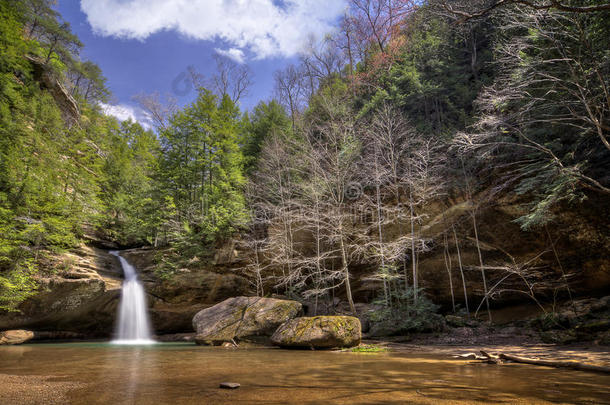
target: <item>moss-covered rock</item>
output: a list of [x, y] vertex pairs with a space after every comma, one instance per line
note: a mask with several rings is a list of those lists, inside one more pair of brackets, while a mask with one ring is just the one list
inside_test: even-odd
[[195, 340], [198, 344], [215, 345], [234, 340], [246, 340], [265, 341], [283, 323], [301, 314], [302, 310], [301, 304], [295, 301], [255, 297], [234, 297], [226, 300], [209, 308], [200, 311], [193, 317], [193, 326], [197, 333]]
[[462, 327], [466, 326], [466, 320], [463, 318], [459, 316], [453, 315], [445, 315], [445, 320], [447, 324], [448, 325], [452, 327]]
[[293, 319], [280, 326], [271, 338], [272, 343], [281, 347], [312, 348], [320, 348], [324, 349], [338, 347], [351, 347], [359, 345], [361, 340], [361, 325], [358, 318], [349, 316], [317, 316], [315, 317], [304, 317]]

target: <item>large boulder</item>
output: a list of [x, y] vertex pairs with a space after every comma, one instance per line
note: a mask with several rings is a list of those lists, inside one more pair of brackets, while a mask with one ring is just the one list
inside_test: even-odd
[[290, 320], [279, 327], [271, 338], [272, 343], [281, 347], [312, 348], [316, 348], [325, 349], [339, 347], [352, 347], [360, 344], [361, 338], [361, 325], [358, 318], [349, 316], [316, 316], [314, 317], [302, 317]]
[[34, 333], [30, 331], [24, 330], [7, 330], [9, 331], [0, 332], [0, 345], [15, 345], [24, 343], [30, 340], [34, 337]]
[[249, 340], [259, 341], [265, 340], [283, 323], [299, 315], [303, 311], [300, 302], [279, 299], [241, 296], [228, 299], [216, 305], [198, 312], [193, 319], [193, 327], [197, 332], [195, 340], [198, 344], [218, 345], [228, 341]]

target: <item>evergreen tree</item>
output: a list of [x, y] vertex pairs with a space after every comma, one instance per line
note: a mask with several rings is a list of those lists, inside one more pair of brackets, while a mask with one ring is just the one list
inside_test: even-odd
[[106, 211], [105, 220], [102, 225], [102, 229], [113, 239], [124, 245], [132, 245], [146, 243], [152, 243], [159, 225], [154, 214], [159, 207], [158, 201], [152, 198], [156, 196], [153, 176], [157, 171], [158, 148], [158, 141], [153, 132], [144, 130], [139, 124], [129, 120], [120, 124], [118, 128], [114, 127], [109, 133], [109, 149], [102, 169], [104, 176], [100, 193], [100, 197], [104, 204]]
[[184, 243], [183, 249], [199, 250], [220, 238], [227, 237], [245, 223], [245, 203], [242, 189], [244, 184], [243, 169], [243, 156], [239, 146], [240, 132], [240, 117], [239, 110], [233, 101], [226, 95], [220, 100], [208, 90], [201, 89], [197, 100], [171, 117], [168, 127], [160, 133], [161, 149], [159, 176], [163, 193], [175, 203], [178, 228], [174, 228], [175, 239]]
[[251, 172], [256, 165], [263, 144], [267, 138], [275, 133], [288, 131], [290, 127], [290, 119], [281, 105], [274, 100], [267, 103], [261, 102], [256, 106], [248, 123], [245, 139], [243, 141], [243, 150], [245, 167], [246, 173]]

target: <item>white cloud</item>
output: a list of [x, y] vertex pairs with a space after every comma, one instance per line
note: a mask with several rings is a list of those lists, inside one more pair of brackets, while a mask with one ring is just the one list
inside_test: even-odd
[[220, 41], [230, 46], [233, 57], [239, 54], [235, 51], [249, 51], [258, 59], [277, 56], [292, 56], [300, 52], [306, 40], [311, 34], [320, 37], [332, 30], [345, 8], [346, 0], [150, 0], [81, 0], [81, 7], [94, 31], [101, 35], [144, 40], [153, 33], [165, 30], [174, 30], [193, 39]]
[[245, 59], [245, 57], [244, 52], [240, 49], [235, 48], [231, 48], [226, 50], [215, 48], [215, 52], [232, 60], [240, 64], [244, 63]]
[[120, 121], [124, 121], [131, 119], [132, 121], [140, 123], [145, 129], [152, 129], [152, 121], [149, 115], [144, 111], [142, 109], [125, 104], [109, 105], [111, 104], [99, 103], [102, 110], [105, 115], [112, 116], [116, 118]]

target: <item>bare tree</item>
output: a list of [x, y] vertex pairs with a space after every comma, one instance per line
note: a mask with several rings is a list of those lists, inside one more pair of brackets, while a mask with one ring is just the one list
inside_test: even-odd
[[373, 44], [381, 51], [384, 52], [387, 44], [394, 35], [398, 34], [398, 28], [408, 14], [416, 9], [417, 5], [417, 1], [407, 0], [350, 0], [350, 7], [351, 15], [347, 18], [351, 19], [350, 25], [355, 33], [360, 46], [363, 50]]
[[150, 94], [141, 93], [133, 97], [145, 112], [147, 112], [152, 120], [154, 125], [158, 129], [164, 129], [168, 125], [168, 121], [170, 118], [178, 109], [176, 101], [173, 97], [167, 96], [166, 98], [167, 102], [163, 102], [159, 93], [155, 92]]
[[465, 301], [465, 307], [468, 317], [470, 317], [470, 312], [469, 308], [468, 299], [467, 289], [463, 266], [461, 256], [461, 252], [459, 247], [459, 243], [456, 230], [454, 225], [452, 225], [452, 231], [456, 248], [458, 258], [458, 262], [463, 288], [464, 297]]
[[294, 181], [299, 169], [298, 156], [295, 152], [295, 145], [286, 134], [276, 132], [269, 135], [263, 145], [258, 167], [253, 177], [255, 192], [251, 192], [251, 206], [255, 207], [258, 213], [266, 218], [268, 222], [268, 237], [270, 247], [269, 257], [274, 266], [280, 268], [282, 274], [277, 278], [276, 286], [283, 287], [287, 290], [295, 284], [301, 284], [301, 279], [294, 271], [302, 271], [298, 265], [298, 250], [294, 242], [294, 235], [300, 226], [299, 221], [299, 211], [294, 209], [298, 204], [298, 188]]
[[357, 61], [364, 55], [359, 55], [358, 49], [355, 38], [356, 37], [354, 22], [347, 11], [342, 18], [340, 28], [333, 40], [338, 49], [341, 50], [348, 64], [349, 74], [352, 77]]
[[[411, 245], [413, 234], [405, 235], [403, 224], [411, 219], [411, 215], [406, 215], [400, 203], [405, 196], [407, 187], [407, 171], [410, 140], [415, 137], [415, 132], [407, 123], [400, 112], [385, 103], [374, 116], [370, 124], [362, 132], [364, 148], [362, 159], [365, 172], [369, 174], [369, 180], [375, 187], [375, 195], [371, 201], [377, 214], [376, 232], [378, 237], [376, 250], [381, 258], [381, 266], [383, 271], [387, 263], [399, 263], [405, 256], [406, 246]], [[390, 239], [384, 236], [383, 227], [393, 222], [399, 229], [399, 236]], [[406, 261], [404, 261], [403, 274], [406, 289], [408, 285]], [[384, 282], [386, 277], [391, 275], [384, 274]], [[384, 285], [384, 291], [389, 287]]]
[[563, 2], [559, 0], [468, 0], [467, 2], [463, 1], [452, 2], [446, 1], [441, 2], [442, 7], [449, 12], [459, 17], [464, 21], [482, 17], [489, 14], [497, 9], [513, 5], [519, 5], [528, 7], [534, 10], [556, 10], [565, 12], [582, 13], [590, 13], [610, 10], [610, 3], [604, 3], [592, 5], [581, 6], [577, 6]]
[[313, 122], [313, 130], [307, 134], [308, 138], [310, 157], [314, 162], [308, 166], [315, 172], [319, 188], [323, 194], [325, 202], [325, 214], [326, 224], [324, 232], [331, 257], [336, 258], [340, 266], [338, 271], [331, 270], [333, 278], [341, 277], [340, 282], [345, 288], [347, 299], [352, 313], [357, 314], [353, 299], [351, 285], [350, 264], [359, 256], [359, 246], [357, 242], [359, 230], [355, 227], [353, 214], [348, 208], [348, 204], [354, 202], [361, 194], [360, 185], [357, 181], [357, 177], [359, 157], [359, 146], [356, 136], [356, 120], [349, 106], [343, 100], [328, 96], [321, 96], [319, 105], [323, 110], [328, 119], [323, 122]]
[[478, 201], [475, 201], [474, 191], [474, 187], [472, 183], [474, 175], [472, 173], [468, 173], [462, 158], [460, 157], [461, 168], [464, 180], [463, 186], [465, 195], [468, 202], [467, 211], [472, 223], [475, 245], [479, 261], [479, 270], [482, 278], [484, 297], [483, 302], [485, 302], [489, 321], [490, 323], [492, 319], [491, 316], [486, 273], [481, 248], [481, 243], [479, 237], [479, 228], [477, 219], [481, 205], [486, 199], [481, 197], [478, 198]]
[[[331, 268], [330, 272], [327, 266], [328, 262], [333, 260], [332, 255], [326, 248], [325, 209], [324, 196], [322, 191], [318, 186], [317, 170], [311, 170], [309, 180], [303, 183], [302, 187], [303, 193], [304, 210], [301, 219], [305, 225], [305, 229], [310, 233], [314, 242], [315, 248], [313, 252], [309, 254], [302, 264], [310, 270], [311, 276], [311, 286], [304, 291], [305, 297], [314, 297], [314, 306], [313, 310], [314, 314], [318, 314], [319, 299], [327, 294], [329, 290], [335, 288], [335, 282], [336, 276]], [[317, 162], [313, 159], [307, 159], [307, 161], [316, 164]], [[311, 153], [306, 155], [311, 157]]]
[[237, 104], [248, 92], [253, 83], [253, 74], [250, 68], [245, 64], [238, 63], [223, 55], [216, 54], [213, 56], [216, 66], [216, 71], [209, 79], [198, 72], [192, 67], [188, 68], [190, 79], [195, 88], [208, 88], [220, 97], [227, 96]]
[[312, 76], [313, 80], [318, 83], [327, 78], [340, 73], [345, 63], [345, 59], [333, 36], [327, 35], [323, 39], [318, 41], [314, 37], [310, 37], [307, 45], [301, 55], [301, 62], [308, 76]]
[[256, 218], [251, 225], [251, 228], [248, 233], [242, 240], [245, 248], [252, 253], [247, 256], [247, 264], [240, 269], [252, 283], [256, 290], [256, 295], [262, 297], [265, 293], [265, 285], [266, 273], [270, 266], [270, 262], [266, 258], [266, 251], [269, 247], [268, 240], [261, 229], [265, 227], [268, 223], [260, 221], [260, 218]]
[[274, 72], [275, 86], [275, 93], [280, 103], [290, 112], [293, 128], [296, 128], [296, 121], [303, 108], [306, 99], [307, 91], [307, 84], [304, 79], [304, 73], [301, 68], [292, 64], [281, 70]]
[[514, 7], [505, 9], [502, 18], [504, 32], [510, 33], [499, 43], [497, 63], [500, 73], [494, 84], [486, 88], [479, 97], [478, 104], [482, 113], [472, 130], [455, 138], [462, 152], [471, 153], [482, 161], [491, 162], [501, 170], [503, 183], [497, 187], [516, 188], [521, 193], [535, 190], [538, 197], [529, 214], [518, 219], [524, 228], [542, 225], [552, 218], [551, 208], [561, 200], [574, 197], [579, 190], [586, 189], [603, 194], [610, 194], [604, 171], [598, 170], [609, 157], [610, 118], [610, 81], [607, 68], [602, 61], [605, 48], [596, 39], [601, 33], [591, 27], [604, 18], [590, 13], [572, 15], [554, 10], [539, 11], [531, 8]]
[[[369, 173], [370, 181], [375, 187], [375, 194], [371, 201], [377, 213], [375, 250], [382, 257], [381, 264], [403, 262], [403, 272], [406, 292], [408, 287], [407, 260], [403, 260], [410, 249], [409, 255], [414, 291], [414, 299], [417, 300], [417, 291], [419, 287], [418, 266], [418, 255], [428, 250], [429, 241], [420, 235], [419, 230], [424, 220], [423, 207], [429, 202], [442, 194], [443, 183], [439, 170], [442, 163], [439, 145], [422, 137], [406, 122], [400, 111], [386, 104], [375, 113], [369, 128], [365, 129], [363, 157], [365, 172]], [[383, 228], [391, 222], [399, 228], [399, 236], [384, 236]], [[405, 224], [409, 224], [410, 232], [403, 229]], [[403, 201], [408, 205], [404, 211]]]
[[447, 232], [443, 232], [443, 254], [446, 268], [448, 275], [448, 279], [450, 288], [452, 304], [452, 309], [455, 314], [456, 308], [454, 292], [452, 272], [452, 266], [451, 255], [449, 249], [449, 245], [448, 241]]
[[410, 147], [411, 152], [407, 168], [407, 178], [408, 200], [410, 214], [411, 236], [411, 256], [413, 276], [414, 300], [417, 301], [419, 284], [418, 277], [418, 266], [417, 255], [429, 250], [428, 241], [419, 235], [419, 228], [426, 217], [423, 213], [418, 214], [416, 210], [425, 211], [421, 209], [432, 200], [440, 198], [444, 188], [444, 182], [440, 171], [444, 161], [444, 156], [441, 152], [442, 146], [433, 139], [414, 138]]

